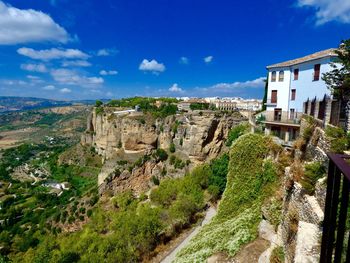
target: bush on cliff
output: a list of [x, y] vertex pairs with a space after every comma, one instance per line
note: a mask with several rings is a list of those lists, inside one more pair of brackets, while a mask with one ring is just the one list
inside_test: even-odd
[[189, 245], [179, 252], [175, 262], [204, 262], [208, 257], [217, 252], [226, 252], [229, 256], [234, 256], [242, 245], [247, 243], [256, 238], [258, 225], [261, 219], [261, 214], [260, 209], [265, 198], [273, 194], [277, 184], [277, 170], [274, 164], [268, 157], [273, 144], [272, 140], [268, 137], [256, 134], [248, 134], [241, 137], [234, 143], [230, 152], [230, 160], [226, 188], [218, 209], [218, 213], [212, 221], [212, 222], [202, 228], [198, 235], [190, 241]]
[[228, 137], [225, 144], [227, 145], [225, 146], [231, 146], [233, 142], [237, 139], [242, 135], [248, 132], [249, 132], [250, 125], [247, 123], [240, 123], [240, 124], [232, 128], [229, 132]]

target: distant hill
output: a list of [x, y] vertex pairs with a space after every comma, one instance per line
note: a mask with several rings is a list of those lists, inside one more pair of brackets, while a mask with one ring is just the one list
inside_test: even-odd
[[27, 97], [12, 97], [0, 96], [0, 113], [15, 111], [19, 111], [43, 108], [61, 106], [67, 106], [77, 104], [94, 104], [95, 100], [70, 101], [60, 101], [56, 100], [39, 98]]

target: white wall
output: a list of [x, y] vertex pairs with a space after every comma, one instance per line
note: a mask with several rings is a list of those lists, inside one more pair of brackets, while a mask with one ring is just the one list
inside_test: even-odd
[[[271, 106], [267, 105], [267, 111], [272, 111], [276, 108], [280, 108], [284, 111], [288, 111], [295, 108], [295, 112], [302, 112], [303, 108], [303, 104], [308, 98], [312, 99], [315, 98], [322, 99], [325, 94], [330, 95], [330, 91], [322, 79], [322, 74], [333, 69], [329, 66], [330, 58], [324, 58], [310, 61], [289, 67], [269, 69], [268, 95], [266, 99], [271, 100], [271, 90], [278, 90], [277, 101], [277, 106]], [[317, 81], [313, 81], [314, 67], [315, 64], [321, 64], [320, 73], [320, 79]], [[284, 70], [284, 82], [278, 82], [279, 74], [279, 70]], [[296, 89], [296, 97], [294, 101], [290, 101], [291, 95], [291, 89]], [[298, 80], [294, 80], [294, 69], [299, 68], [299, 76]], [[276, 82], [271, 82], [272, 71], [277, 71]]]
[[[290, 101], [290, 105], [289, 108], [294, 108], [296, 112], [302, 112], [303, 108], [303, 103], [309, 98], [311, 101], [315, 97], [322, 100], [325, 94], [330, 95], [330, 91], [327, 87], [325, 83], [322, 79], [322, 74], [326, 72], [331, 71], [332, 69], [329, 64], [331, 58], [324, 58], [305, 63], [295, 66], [291, 67], [293, 72], [295, 68], [299, 68], [299, 79], [294, 81], [292, 76], [291, 89], [296, 89], [296, 97], [295, 101]], [[320, 79], [317, 81], [313, 81], [314, 69], [314, 64], [321, 64], [320, 73]]]
[[[267, 111], [273, 111], [275, 107], [276, 108], [281, 108], [283, 112], [284, 111], [288, 111], [288, 103], [289, 95], [290, 79], [291, 75], [289, 67], [286, 67], [282, 68], [276, 68], [269, 70], [269, 76], [268, 91], [267, 100], [270, 101], [271, 99], [271, 91], [273, 90], [277, 90], [277, 105], [275, 106], [267, 106]], [[284, 72], [284, 80], [283, 82], [279, 82], [279, 73], [282, 69]], [[276, 70], [276, 80], [275, 82], [271, 82], [272, 72]]]

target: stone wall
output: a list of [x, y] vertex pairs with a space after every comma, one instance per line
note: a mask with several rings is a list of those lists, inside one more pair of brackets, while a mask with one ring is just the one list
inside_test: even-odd
[[330, 144], [320, 123], [316, 120], [308, 120], [303, 118], [301, 122], [301, 134], [304, 134], [306, 129], [313, 129], [312, 133], [307, 143], [303, 153], [299, 155], [295, 154], [295, 159], [293, 165], [294, 168], [287, 167], [285, 171], [284, 184], [284, 195], [281, 224], [282, 234], [282, 241], [285, 253], [286, 262], [319, 262], [321, 235], [322, 237], [322, 225], [324, 218], [324, 212], [326, 192], [326, 177], [319, 179], [316, 184], [314, 195], [309, 195], [308, 193], [297, 180], [298, 174], [297, 170], [304, 169], [300, 165], [304, 165], [305, 162], [321, 162], [328, 168], [328, 158], [326, 154], [329, 150]]

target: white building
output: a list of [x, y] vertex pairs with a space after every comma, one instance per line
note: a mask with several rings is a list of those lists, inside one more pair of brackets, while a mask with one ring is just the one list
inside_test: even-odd
[[272, 132], [286, 141], [293, 140], [298, 134], [300, 126], [299, 121], [303, 111], [303, 103], [309, 99], [315, 99], [322, 100], [325, 95], [330, 95], [330, 91], [327, 87], [325, 83], [321, 78], [322, 74], [332, 70], [330, 63], [336, 56], [334, 49], [328, 49], [304, 57], [288, 61], [267, 66], [268, 74], [268, 88], [266, 108], [266, 133]]

